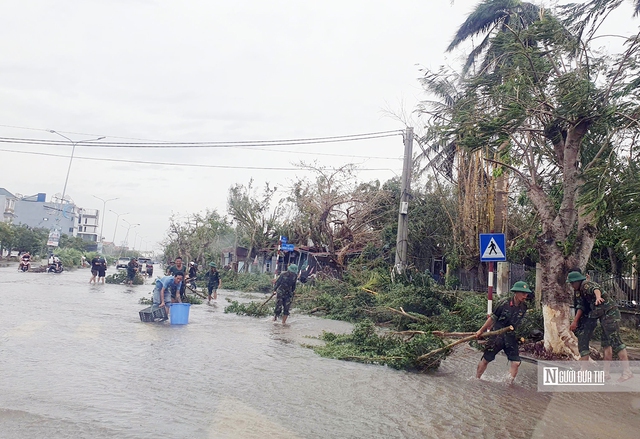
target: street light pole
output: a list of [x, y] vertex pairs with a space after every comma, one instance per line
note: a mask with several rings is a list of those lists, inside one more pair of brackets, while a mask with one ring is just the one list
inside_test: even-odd
[[127, 231], [127, 233], [125, 237], [125, 240], [127, 244], [127, 248], [128, 246], [128, 240], [129, 232], [131, 228], [134, 228], [140, 225], [139, 223], [133, 224], [129, 223], [127, 220], [123, 219], [123, 222], [125, 222], [129, 225]]
[[103, 202], [102, 219], [100, 229], [101, 243], [104, 238], [105, 238], [104, 233], [104, 228], [103, 230], [104, 225], [104, 221], [106, 214], [106, 203], [110, 201], [113, 201], [119, 199], [118, 197], [106, 200], [103, 199], [94, 195], [92, 195], [93, 197], [98, 199]]
[[118, 224], [119, 217], [125, 215], [130, 214], [128, 213], [124, 213], [120, 214], [110, 209], [110, 212], [112, 212], [117, 215], [116, 222], [113, 236], [112, 241], [116, 246], [115, 240]]
[[62, 203], [64, 202], [64, 198], [66, 194], [66, 190], [67, 186], [75, 150], [77, 144], [87, 142], [101, 140], [105, 138], [104, 136], [95, 139], [83, 140], [75, 142], [66, 136], [54, 130], [49, 130], [49, 132], [59, 135], [67, 140], [73, 145], [69, 163], [62, 194], [60, 205], [60, 209], [58, 212], [58, 218], [59, 220], [59, 215], [62, 208]]
[[135, 251], [136, 243], [138, 235], [138, 232], [134, 230], [134, 238], [133, 251]]

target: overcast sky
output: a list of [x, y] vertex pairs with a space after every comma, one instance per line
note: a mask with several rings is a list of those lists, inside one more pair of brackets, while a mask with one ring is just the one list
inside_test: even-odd
[[[361, 0], [285, 1], [249, 0], [219, 1], [90, 0], [72, 1], [20, 0], [5, 6], [0, 24], [0, 137], [12, 137], [62, 140], [47, 130], [56, 130], [76, 141], [106, 136], [105, 141], [232, 141], [310, 138], [405, 129], [403, 124], [387, 112], [410, 114], [424, 97], [418, 79], [421, 66], [436, 69], [444, 63], [457, 66], [461, 54], [444, 52], [456, 29], [477, 1], [422, 0], [366, 1]], [[150, 249], [164, 239], [171, 213], [182, 215], [212, 209], [225, 213], [228, 187], [236, 183], [247, 184], [252, 177], [258, 187], [268, 181], [284, 191], [291, 180], [305, 174], [299, 170], [241, 169], [237, 167], [290, 168], [301, 160], [328, 166], [356, 163], [362, 168], [358, 179], [384, 181], [401, 172], [402, 140], [400, 136], [369, 141], [256, 149], [106, 149], [78, 145], [66, 192], [80, 207], [102, 209], [101, 199], [120, 198], [107, 204], [104, 235], [110, 241], [114, 233], [116, 215], [107, 210], [130, 214], [120, 217], [141, 225], [131, 231], [130, 246], [136, 230]], [[46, 192], [49, 197], [62, 192], [72, 147], [1, 144], [2, 188], [25, 195]], [[223, 166], [211, 168], [85, 160], [81, 157]], [[117, 243], [123, 239], [127, 228], [119, 221]], [[54, 154], [62, 157], [21, 154], [6, 150]]]

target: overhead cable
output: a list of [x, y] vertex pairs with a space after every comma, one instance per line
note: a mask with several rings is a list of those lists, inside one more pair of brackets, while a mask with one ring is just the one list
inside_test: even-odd
[[[228, 141], [192, 142], [116, 142], [94, 141], [85, 143], [81, 140], [73, 143], [79, 146], [95, 148], [237, 148], [250, 146], [255, 147], [287, 146], [291, 145], [316, 144], [346, 142], [366, 140], [396, 136], [404, 134], [399, 130], [339, 136], [272, 140]], [[43, 145], [55, 145], [59, 146], [68, 145], [69, 141], [25, 138], [0, 137], [0, 143], [28, 144]]]
[[[304, 169], [299, 167], [274, 167], [252, 166], [218, 165], [197, 164], [183, 163], [159, 162], [148, 161], [105, 158], [89, 157], [79, 156], [75, 155], [73, 159], [125, 163], [168, 166], [189, 167], [207, 168], [228, 169], [264, 170], [285, 171], [294, 171]], [[20, 151], [0, 149], [1, 152], [7, 152], [21, 154], [68, 158], [68, 155], [25, 151]], [[394, 169], [386, 168], [357, 168], [356, 171], [390, 171], [395, 173]], [[337, 170], [337, 168], [328, 168], [332, 170]]]

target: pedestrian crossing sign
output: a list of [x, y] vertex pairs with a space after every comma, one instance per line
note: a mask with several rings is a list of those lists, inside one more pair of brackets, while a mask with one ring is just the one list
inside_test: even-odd
[[480, 258], [481, 262], [495, 262], [506, 261], [506, 254], [505, 235], [501, 233], [492, 233], [490, 234], [480, 234]]

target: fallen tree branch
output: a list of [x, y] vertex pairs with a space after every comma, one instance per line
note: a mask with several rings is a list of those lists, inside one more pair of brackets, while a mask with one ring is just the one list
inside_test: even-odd
[[309, 311], [308, 310], [308, 314], [312, 314], [319, 311], [326, 310], [326, 307], [316, 307]]
[[409, 318], [419, 322], [430, 322], [428, 318], [424, 317], [425, 316], [418, 317], [411, 315], [404, 311], [404, 310], [401, 306], [400, 310], [397, 310], [391, 307], [386, 307], [384, 308], [393, 312]]
[[410, 335], [410, 336], [422, 334], [429, 334], [429, 332], [414, 330], [407, 330], [405, 331], [401, 331], [391, 332], [391, 334], [398, 335]]
[[436, 331], [432, 331], [431, 334], [438, 337], [446, 338], [450, 338], [467, 337], [476, 333], [474, 332], [452, 332]]
[[199, 296], [204, 299], [206, 299], [208, 298], [204, 295], [200, 293], [195, 289], [194, 289], [189, 285], [185, 285], [186, 287], [187, 288], [195, 294]]
[[[470, 341], [475, 340], [476, 337], [475, 332], [473, 335], [465, 337], [441, 348], [432, 351], [417, 358], [417, 362], [422, 362], [433, 356], [446, 351], [457, 345]], [[510, 326], [494, 331], [482, 333], [478, 338], [484, 338], [492, 336], [500, 335], [510, 331], [514, 330], [513, 326]]]
[[380, 294], [376, 292], [366, 288], [362, 287], [362, 291], [363, 290], [374, 295], [377, 295]]
[[353, 359], [357, 360], [378, 361], [392, 360], [401, 359], [405, 359], [405, 357], [399, 356], [388, 356], [390, 357], [384, 356], [375, 357], [357, 356], [343, 356], [336, 359], [346, 360], [350, 360]]

